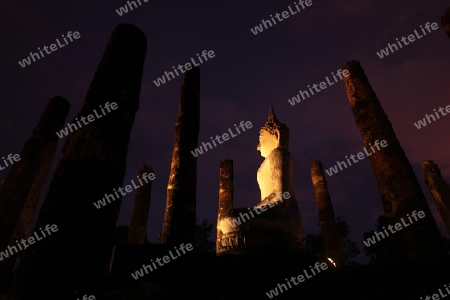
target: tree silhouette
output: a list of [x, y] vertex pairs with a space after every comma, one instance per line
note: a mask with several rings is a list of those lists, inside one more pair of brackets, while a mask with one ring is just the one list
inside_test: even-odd
[[[370, 261], [368, 262], [371, 264], [382, 264], [391, 263], [395, 261], [393, 248], [391, 240], [391, 236], [389, 236], [373, 244], [368, 247], [364, 246], [365, 255], [369, 257]], [[383, 215], [378, 218], [376, 232], [383, 232], [383, 227], [387, 228], [389, 224], [388, 223], [386, 217]], [[442, 231], [440, 231], [441, 236], [446, 253], [450, 255], [450, 239], [443, 236]], [[374, 236], [376, 230], [372, 230], [364, 233], [364, 241]]]
[[114, 239], [114, 243], [117, 244], [126, 244], [127, 242], [128, 234], [129, 230], [129, 226], [127, 225], [120, 225], [115, 228]]
[[[370, 247], [364, 246], [365, 255], [369, 257], [370, 261], [368, 262], [371, 264], [383, 264], [390, 263], [394, 262], [394, 255], [392, 243], [390, 237], [378, 241], [374, 244], [370, 245]], [[389, 225], [386, 217], [383, 215], [378, 218], [376, 230], [366, 231], [363, 234], [365, 240], [374, 236], [375, 231], [380, 232], [385, 228]]]
[[[336, 224], [338, 229], [339, 236], [342, 244], [343, 249], [343, 253], [346, 264], [358, 264], [351, 259], [355, 258], [361, 253], [357, 247], [355, 242], [349, 238], [350, 232], [350, 228], [346, 221], [342, 220], [342, 218], [338, 216], [336, 220]], [[325, 251], [323, 243], [322, 232], [317, 234], [307, 234], [304, 240], [306, 248], [307, 253], [314, 255], [318, 259], [322, 260], [326, 259]]]
[[199, 252], [206, 252], [208, 253], [215, 252], [215, 240], [211, 237], [212, 229], [214, 228], [214, 224], [209, 222], [206, 218], [200, 223], [197, 222], [196, 229], [196, 251]]
[[442, 231], [441, 233], [441, 238], [442, 236], [445, 252], [446, 252], [449, 257], [450, 255], [450, 239], [442, 235]]

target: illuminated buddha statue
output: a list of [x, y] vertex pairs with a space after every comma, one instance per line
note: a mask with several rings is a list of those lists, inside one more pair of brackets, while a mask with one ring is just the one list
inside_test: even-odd
[[[302, 240], [302, 226], [301, 217], [295, 194], [293, 180], [293, 161], [289, 152], [289, 130], [285, 124], [279, 122], [271, 105], [267, 121], [260, 131], [257, 149], [264, 159], [257, 172], [257, 180], [260, 190], [260, 199], [254, 207], [259, 209], [245, 208], [233, 208], [233, 203], [228, 203], [229, 211], [219, 211], [217, 227], [218, 235], [216, 251], [219, 255], [228, 254], [253, 253], [259, 250], [265, 253], [275, 251], [304, 251]], [[240, 220], [238, 225], [235, 220]], [[224, 204], [220, 202], [219, 206]]]
[[[267, 122], [260, 130], [259, 139], [257, 150], [260, 151], [261, 156], [265, 158], [257, 172], [257, 179], [261, 194], [261, 202], [272, 194], [288, 192], [292, 195], [294, 194], [293, 183], [293, 163], [288, 150], [289, 136], [289, 130], [285, 124], [280, 123], [276, 117], [272, 106], [270, 106], [270, 110]], [[273, 202], [278, 199], [273, 198], [269, 201]]]
[[[301, 234], [301, 217], [299, 211], [294, 189], [293, 174], [293, 161], [289, 152], [289, 130], [286, 125], [280, 122], [275, 115], [273, 107], [271, 105], [268, 119], [263, 127], [260, 129], [259, 142], [257, 149], [265, 159], [258, 170], [257, 175], [257, 179], [261, 194], [261, 201], [257, 206], [267, 205], [267, 198], [272, 203], [280, 201], [279, 195], [288, 192], [290, 197], [283, 200], [282, 204], [290, 221], [297, 225]], [[272, 198], [271, 195], [278, 195]]]

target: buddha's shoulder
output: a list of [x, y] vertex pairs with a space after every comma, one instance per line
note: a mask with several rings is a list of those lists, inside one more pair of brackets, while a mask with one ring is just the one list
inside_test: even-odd
[[290, 157], [290, 152], [288, 150], [281, 148], [276, 148], [271, 152], [269, 156], [274, 157], [283, 157], [285, 158]]

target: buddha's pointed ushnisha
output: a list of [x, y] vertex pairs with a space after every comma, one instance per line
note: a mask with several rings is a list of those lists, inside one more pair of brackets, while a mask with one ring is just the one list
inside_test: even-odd
[[267, 122], [272, 122], [276, 123], [279, 122], [275, 114], [274, 109], [272, 104], [271, 103], [270, 108]]

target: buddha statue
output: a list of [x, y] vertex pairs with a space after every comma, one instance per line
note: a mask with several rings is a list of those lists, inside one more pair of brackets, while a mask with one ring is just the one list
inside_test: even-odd
[[217, 224], [218, 237], [216, 250], [218, 255], [262, 252], [269, 251], [304, 251], [302, 240], [302, 226], [301, 217], [294, 190], [293, 175], [293, 161], [289, 152], [289, 128], [277, 119], [273, 107], [270, 106], [269, 116], [265, 124], [261, 127], [259, 135], [259, 143], [257, 148], [264, 160], [258, 169], [256, 178], [260, 189], [260, 199], [253, 208], [233, 208], [232, 200], [228, 199], [222, 201], [230, 201], [225, 203], [220, 202], [219, 207], [227, 207], [227, 211], [220, 211]]
[[[257, 172], [257, 180], [261, 194], [261, 201], [256, 207], [260, 207], [269, 203], [278, 203], [282, 202], [288, 216], [298, 227], [301, 233], [301, 217], [299, 211], [294, 189], [293, 174], [293, 162], [289, 150], [289, 130], [286, 125], [280, 122], [276, 116], [272, 105], [271, 104], [267, 122], [260, 128], [259, 141], [257, 148], [264, 160], [261, 164]], [[289, 199], [281, 199], [280, 195], [287, 193], [289, 193]]]
[[288, 150], [289, 131], [285, 124], [280, 123], [276, 117], [272, 106], [270, 106], [270, 110], [267, 122], [265, 124], [260, 130], [259, 139], [259, 143], [256, 150], [260, 152], [261, 156], [265, 158], [257, 172], [257, 179], [261, 194], [261, 202], [273, 193], [278, 194], [278, 192], [288, 192], [293, 195], [292, 167], [293, 163]]

